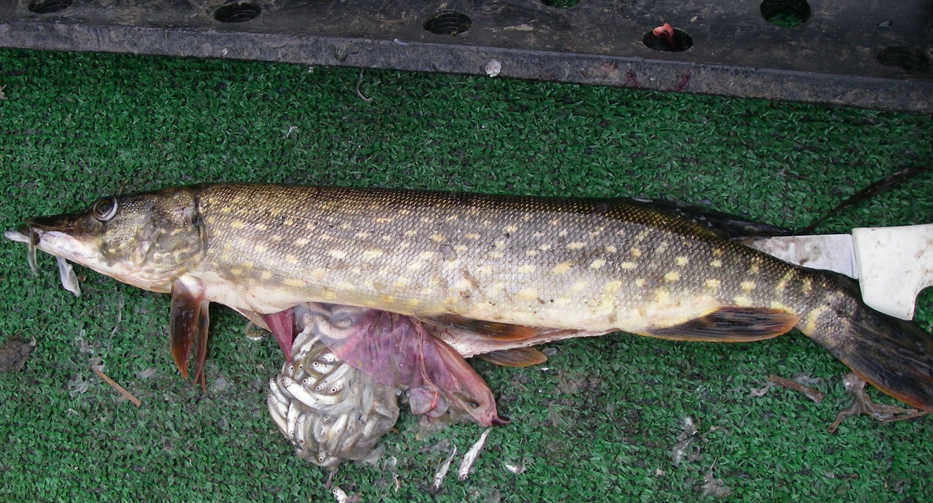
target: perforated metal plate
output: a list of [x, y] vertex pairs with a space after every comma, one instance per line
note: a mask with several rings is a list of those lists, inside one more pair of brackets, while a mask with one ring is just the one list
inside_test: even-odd
[[[248, 59], [316, 64], [491, 75], [686, 92], [783, 99], [924, 112], [933, 112], [933, 3], [926, 0], [904, 0], [897, 2], [862, 2], [855, 0], [742, 0], [733, 2], [577, 0], [574, 6], [560, 7], [569, 0], [510, 0], [474, 1], [378, 0], [353, 2], [334, 0], [252, 0], [245, 2], [166, 0], [0, 0], [0, 46], [40, 49], [95, 51]], [[670, 38], [652, 34], [653, 29], [668, 22], [674, 28]]]

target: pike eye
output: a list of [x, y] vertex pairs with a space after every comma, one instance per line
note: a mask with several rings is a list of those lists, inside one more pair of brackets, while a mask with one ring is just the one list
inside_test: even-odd
[[98, 221], [105, 222], [111, 220], [116, 214], [118, 207], [117, 199], [113, 197], [99, 200], [92, 207], [92, 214]]

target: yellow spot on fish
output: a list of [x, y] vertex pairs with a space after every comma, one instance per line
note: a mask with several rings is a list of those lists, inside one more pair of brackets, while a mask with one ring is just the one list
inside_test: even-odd
[[351, 290], [355, 289], [355, 287], [354, 283], [352, 283], [346, 280], [342, 280], [336, 284], [336, 288], [343, 290]]
[[565, 229], [560, 231], [559, 230], [558, 236], [561, 237], [565, 237], [568, 235], [568, 231]]
[[484, 265], [477, 267], [476, 272], [479, 274], [487, 275], [492, 273], [492, 267], [489, 265]]
[[409, 230], [404, 233], [404, 235], [407, 237], [413, 237], [418, 234], [416, 230]]
[[646, 282], [645, 278], [637, 278], [635, 281], [635, 285], [638, 287], [643, 287], [645, 286]]
[[733, 296], [733, 300], [737, 306], [748, 306], [752, 304], [752, 300], [748, 297], [743, 295], [739, 295], [734, 297]]
[[423, 251], [418, 257], [419, 260], [427, 260], [432, 258], [435, 256], [436, 252], [430, 251]]
[[515, 232], [518, 230], [517, 226], [513, 225], [508, 225], [502, 229], [506, 232], [511, 233]]
[[494, 242], [494, 246], [497, 248], [504, 248], [506, 245], [506, 241], [503, 239], [499, 239]]
[[656, 254], [660, 255], [665, 253], [669, 246], [670, 245], [666, 242], [661, 242], [657, 247], [655, 250]]
[[540, 238], [544, 236], [544, 233], [540, 231], [539, 231], [532, 233], [532, 237], [538, 239], [536, 238]]
[[707, 279], [704, 284], [706, 288], [714, 289], [718, 289], [720, 287], [721, 281], [718, 279]]
[[347, 253], [343, 250], [336, 249], [332, 249], [327, 253], [332, 257], [338, 259], [343, 259], [346, 257]]
[[323, 292], [323, 296], [324, 300], [333, 300], [337, 299], [337, 295], [334, 291], [327, 289], [326, 288]]
[[243, 229], [245, 226], [245, 222], [241, 220], [237, 219], [231, 222], [231, 227], [234, 229]]
[[292, 278], [288, 278], [283, 281], [284, 285], [295, 287], [302, 287], [306, 286], [306, 285], [305, 281], [298, 279]]
[[294, 245], [298, 247], [302, 247], [308, 244], [310, 239], [306, 238], [299, 238], [294, 241]]
[[420, 304], [420, 300], [416, 298], [409, 298], [406, 302], [407, 305], [411, 307], [415, 307], [419, 305]]
[[796, 272], [794, 269], [790, 269], [778, 282], [775, 287], [775, 292], [779, 294], [783, 293], [786, 287], [787, 282], [792, 279]]
[[339, 227], [340, 229], [345, 231], [350, 230], [351, 226], [350, 224], [345, 222], [346, 223], [342, 223]]
[[459, 218], [459, 216], [455, 214], [451, 214], [453, 215], [450, 215], [444, 220], [448, 222], [454, 221], [457, 221]]
[[554, 299], [554, 304], [557, 306], [563, 307], [569, 305], [570, 303], [570, 299], [563, 297], [558, 297]]
[[225, 206], [220, 209], [220, 212], [224, 214], [228, 214], [232, 212], [233, 208], [229, 206]]
[[205, 219], [205, 220], [208, 224], [212, 224], [216, 223], [216, 217], [212, 216], [210, 216]]
[[538, 298], [538, 291], [534, 288], [529, 287], [520, 290], [516, 293], [516, 297], [518, 300], [527, 301], [534, 300]]
[[638, 242], [642, 241], [651, 232], [649, 229], [645, 229], [638, 233], [635, 238], [635, 241]]
[[354, 237], [357, 239], [365, 239], [369, 237], [370, 237], [371, 233], [366, 231], [363, 231], [356, 233]]
[[580, 249], [586, 246], [586, 243], [584, 242], [575, 241], [575, 242], [568, 243], [566, 247], [572, 250]]
[[760, 268], [758, 263], [753, 263], [750, 267], [748, 273], [751, 274], [757, 274], [760, 272]]
[[395, 287], [399, 287], [399, 288], [407, 286], [410, 282], [409, 278], [402, 276], [396, 278], [393, 283], [394, 288]]
[[574, 293], [577, 293], [583, 290], [587, 287], [588, 283], [587, 281], [583, 280], [576, 282], [570, 286], [570, 291]]
[[531, 249], [526, 251], [526, 256], [533, 257], [539, 254], [538, 250]]
[[297, 257], [294, 255], [289, 254], [287, 255], [286, 256], [286, 260], [290, 263], [294, 264], [298, 263], [298, 257]]
[[263, 253], [265, 253], [268, 249], [265, 245], [258, 243], [254, 246], [256, 252]]
[[615, 253], [617, 252], [617, 248], [616, 247], [612, 245], [609, 245], [605, 247], [606, 254], [607, 253]]
[[333, 239], [333, 237], [328, 234], [323, 234], [319, 236], [319, 239], [322, 241], [329, 241]]
[[245, 269], [252, 269], [254, 265], [251, 261], [244, 261], [241, 263], [241, 267], [242, 267]]
[[744, 291], [748, 292], [753, 290], [756, 288], [756, 284], [752, 281], [744, 281], [740, 283], [740, 288]]
[[536, 268], [536, 266], [531, 264], [527, 264], [523, 265], [518, 268], [518, 272], [521, 274], [527, 274], [533, 272]]
[[260, 279], [263, 280], [268, 280], [272, 278], [272, 274], [269, 270], [264, 270], [260, 275]]
[[457, 281], [454, 285], [455, 289], [462, 290], [469, 290], [473, 288], [473, 284], [469, 280], [462, 278]]
[[623, 282], [616, 280], [607, 283], [604, 289], [605, 294], [614, 295], [621, 287]]
[[671, 298], [670, 294], [665, 288], [659, 288], [654, 291], [655, 297], [655, 303], [663, 305], [669, 305]]
[[560, 219], [556, 218], [555, 218], [548, 221], [548, 224], [552, 226], [556, 226], [560, 224]]
[[589, 266], [590, 269], [599, 269], [605, 265], [606, 261], [603, 259], [597, 259], [592, 262]]
[[316, 268], [311, 272], [311, 276], [314, 280], [319, 281], [324, 278], [327, 274], [326, 270], [322, 268]]
[[666, 273], [664, 277], [665, 281], [670, 282], [675, 282], [679, 280], [680, 279], [680, 275], [678, 271], [670, 271]]
[[505, 255], [501, 252], [497, 251], [492, 251], [488, 253], [489, 257], [494, 258], [501, 258]]
[[431, 235], [430, 239], [436, 242], [442, 242], [446, 240], [445, 236], [441, 235], [443, 234], [436, 233], [432, 235]]
[[305, 228], [308, 230], [314, 230], [316, 227], [317, 226], [313, 223], [309, 223], [311, 222], [305, 224]]
[[465, 238], [471, 240], [476, 240], [480, 238], [480, 235], [476, 233], [468, 233], [464, 235]]
[[387, 223], [391, 223], [394, 219], [391, 217], [379, 217], [375, 219], [376, 224], [377, 223], [383, 224]]
[[549, 244], [543, 244], [539, 246], [539, 250], [543, 251], [547, 251], [551, 249], [552, 246]]
[[390, 304], [395, 302], [395, 297], [391, 295], [386, 294], [382, 294], [381, 296], [380, 294], [380, 299], [382, 302]]
[[684, 256], [677, 256], [675, 260], [675, 264], [678, 266], [682, 267], [688, 264], [689, 260], [688, 257]]
[[816, 330], [819, 317], [826, 311], [830, 308], [827, 306], [820, 306], [810, 312], [808, 316], [803, 330], [801, 331], [806, 335], [810, 335]]
[[489, 227], [493, 224], [492, 223], [491, 221], [487, 219], [482, 222], [482, 225], [485, 227]]
[[713, 259], [709, 264], [711, 267], [718, 268], [722, 267], [722, 261], [719, 259]]
[[770, 305], [771, 309], [777, 309], [784, 310], [790, 312], [794, 311], [790, 308], [790, 307], [778, 301], [772, 301]]
[[375, 248], [366, 250], [362, 253], [362, 258], [365, 260], [370, 260], [378, 257], [384, 254], [384, 250]]
[[714, 256], [721, 256], [723, 252], [722, 249], [718, 248], [716, 248], [712, 250], [713, 257]]
[[809, 278], [804, 278], [803, 282], [803, 286], [802, 289], [804, 294], [809, 294], [812, 290], [812, 280]]
[[400, 209], [398, 212], [399, 215], [406, 215], [410, 214], [410, 210], [406, 209]]
[[489, 287], [489, 292], [494, 295], [496, 295], [500, 293], [504, 290], [506, 286], [504, 282], [497, 282], [495, 283]]
[[635, 257], [640, 257], [642, 254], [642, 250], [636, 247], [632, 247], [630, 250], [630, 254]]
[[255, 229], [260, 231], [264, 231], [268, 229], [268, 226], [262, 223], [256, 223], [254, 226]]
[[230, 270], [231, 274], [235, 275], [236, 276], [240, 276], [243, 272], [243, 270], [239, 268], [233, 268], [231, 269]]
[[551, 273], [556, 275], [563, 274], [570, 270], [572, 266], [571, 267], [571, 262], [563, 262], [556, 265], [551, 269]]
[[454, 250], [458, 252], [464, 252], [468, 249], [467, 246], [463, 245], [456, 245], [455, 247], [454, 245]]
[[632, 270], [636, 268], [637, 264], [633, 262], [622, 262], [620, 265], [621, 269], [626, 270]]

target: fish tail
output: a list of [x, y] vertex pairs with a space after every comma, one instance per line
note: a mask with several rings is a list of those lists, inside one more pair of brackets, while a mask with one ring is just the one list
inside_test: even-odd
[[801, 318], [798, 327], [803, 333], [824, 347], [862, 378], [886, 394], [922, 411], [933, 411], [933, 337], [911, 321], [901, 320], [874, 310], [861, 302], [857, 285], [846, 278], [832, 278], [839, 287], [825, 296], [821, 305], [813, 307]]

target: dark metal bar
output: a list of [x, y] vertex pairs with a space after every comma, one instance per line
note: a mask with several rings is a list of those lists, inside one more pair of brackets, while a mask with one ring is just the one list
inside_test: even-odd
[[[924, 0], [885, 2], [778, 0], [743, 0], [735, 2], [581, 0], [572, 8], [551, 7], [536, 0], [469, 1], [381, 0], [354, 3], [331, 0], [272, 0], [234, 3], [176, 0], [0, 0], [0, 46], [39, 49], [95, 51], [259, 60], [502, 76], [686, 92], [839, 104], [930, 113], [933, 109], [933, 6]], [[671, 41], [651, 34], [652, 28], [668, 22], [677, 30]], [[763, 18], [776, 15], [782, 23], [798, 26], [779, 26]]]

